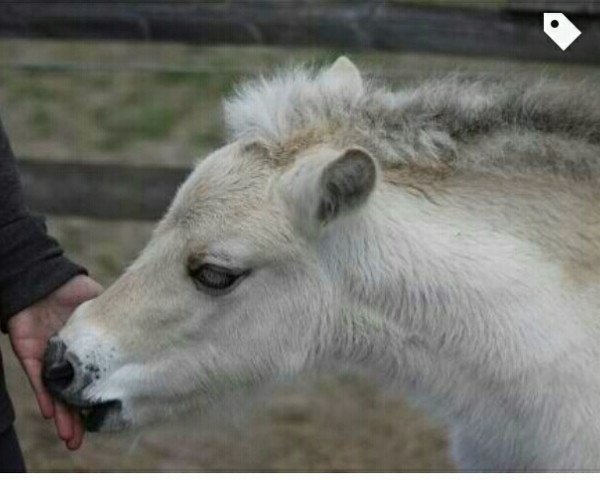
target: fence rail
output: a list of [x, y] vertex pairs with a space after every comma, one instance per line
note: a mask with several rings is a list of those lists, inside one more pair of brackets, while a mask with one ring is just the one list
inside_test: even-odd
[[511, 10], [518, 11], [545, 12], [556, 12], [582, 14], [600, 14], [600, 3], [596, 0], [513, 0], [506, 0], [506, 7]]
[[114, 165], [102, 165], [48, 162], [32, 160], [20, 160], [19, 167], [27, 204], [32, 210], [54, 215], [72, 215], [111, 220], [126, 219], [155, 220], [161, 217], [166, 210], [178, 187], [190, 172], [186, 168], [139, 167]]
[[0, 3], [0, 37], [157, 41], [169, 41], [214, 44], [310, 46], [407, 51], [426, 51], [462, 54], [495, 55], [515, 58], [599, 63], [600, 28], [597, 8], [583, 8], [588, 3], [574, 2], [581, 8], [570, 10], [582, 35], [566, 52], [562, 51], [542, 32], [542, 12], [532, 9], [517, 8], [519, 2], [511, 2], [505, 10], [479, 10], [439, 8], [418, 8], [387, 1], [357, 2], [285, 2], [274, 0], [251, 2], [234, 0], [226, 2], [87, 2], [58, 2], [48, 3], [7, 1]]

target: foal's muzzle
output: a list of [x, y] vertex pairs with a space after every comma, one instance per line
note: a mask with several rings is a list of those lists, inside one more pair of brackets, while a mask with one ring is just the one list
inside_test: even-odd
[[108, 418], [112, 417], [112, 427], [121, 426], [122, 422], [116, 423], [114, 419], [119, 416], [121, 409], [121, 404], [120, 400], [96, 401], [91, 401], [84, 398], [83, 393], [84, 389], [98, 377], [98, 368], [93, 365], [82, 366], [82, 363], [75, 354], [69, 352], [64, 342], [57, 337], [53, 337], [49, 340], [44, 358], [42, 377], [45, 386], [54, 397], [79, 410], [83, 416], [86, 429], [90, 431], [96, 431], [103, 428]]

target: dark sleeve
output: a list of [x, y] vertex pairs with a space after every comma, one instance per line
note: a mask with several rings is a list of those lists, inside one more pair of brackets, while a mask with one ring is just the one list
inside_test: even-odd
[[47, 235], [43, 218], [31, 214], [25, 207], [21, 187], [13, 154], [6, 134], [0, 121], [0, 329], [6, 334], [8, 318], [48, 295], [77, 274], [86, 273], [84, 269], [68, 260], [56, 240]]

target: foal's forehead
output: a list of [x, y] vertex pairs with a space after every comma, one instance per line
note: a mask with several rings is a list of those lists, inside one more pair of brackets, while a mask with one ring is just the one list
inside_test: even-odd
[[177, 223], [186, 222], [197, 222], [207, 218], [238, 216], [243, 216], [264, 202], [267, 195], [267, 184], [275, 170], [257, 156], [257, 152], [246, 145], [236, 142], [216, 151], [198, 164], [181, 188], [174, 202], [170, 215]]

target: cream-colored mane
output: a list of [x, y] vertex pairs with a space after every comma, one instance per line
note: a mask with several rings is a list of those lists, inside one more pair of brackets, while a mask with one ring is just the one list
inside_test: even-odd
[[338, 69], [346, 69], [349, 75], [332, 82], [331, 72], [305, 68], [291, 69], [269, 78], [246, 83], [225, 103], [226, 121], [232, 139], [248, 138], [259, 140], [272, 149], [284, 151], [288, 147], [329, 139], [345, 145], [349, 140], [370, 150], [385, 168], [446, 169], [506, 173], [515, 171], [559, 174], [580, 179], [600, 174], [600, 104], [597, 86], [583, 84], [575, 85], [541, 79], [501, 80], [489, 78], [470, 78], [458, 75], [428, 81], [418, 87], [393, 91], [363, 79], [347, 59], [338, 60]]

